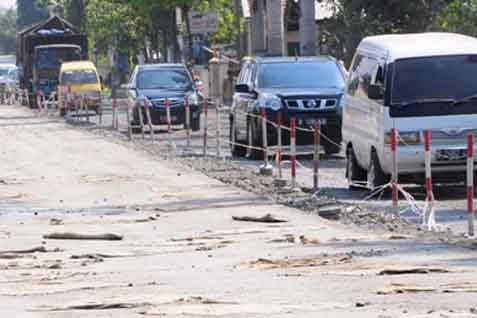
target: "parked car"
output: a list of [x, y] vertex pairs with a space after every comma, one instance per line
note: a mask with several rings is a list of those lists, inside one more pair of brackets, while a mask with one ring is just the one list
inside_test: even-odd
[[69, 90], [70, 94], [86, 97], [85, 103], [87, 103], [88, 108], [97, 112], [98, 114], [101, 108], [101, 99], [102, 87], [97, 70], [93, 62], [89, 61], [79, 61], [75, 62], [67, 62], [62, 64], [60, 69], [58, 90], [60, 115], [64, 116], [66, 112], [66, 102], [64, 99], [65, 90]]
[[[265, 107], [268, 119], [276, 123], [278, 111], [282, 112], [283, 124], [289, 127], [291, 117], [296, 117], [298, 127], [308, 128], [313, 127], [316, 121], [320, 121], [322, 126], [322, 132], [328, 139], [322, 138], [324, 149], [327, 154], [334, 154], [340, 152], [341, 134], [341, 112], [340, 105], [345, 84], [345, 74], [341, 66], [334, 58], [327, 56], [320, 57], [250, 57], [244, 59], [235, 90], [230, 116], [230, 139], [237, 142], [231, 146], [233, 156], [246, 156], [252, 159], [259, 159], [263, 156], [259, 150], [252, 149], [237, 145], [237, 143], [257, 147], [263, 147], [260, 119], [255, 116], [260, 114], [260, 108]], [[313, 134], [297, 132], [297, 144], [304, 145], [313, 143]], [[272, 125], [268, 125], [267, 138], [269, 145], [277, 145], [277, 134]], [[284, 138], [286, 144], [289, 139], [288, 132], [284, 131]]]
[[425, 161], [423, 141], [423, 131], [428, 128], [431, 134], [432, 152], [432, 176], [435, 182], [458, 182], [464, 180], [463, 175], [466, 169], [466, 137], [468, 133], [477, 133], [477, 82], [472, 80], [477, 74], [477, 39], [462, 35], [446, 33], [426, 33], [407, 35], [385, 35], [365, 38], [358, 47], [351, 66], [344, 100], [343, 117], [343, 138], [346, 145], [347, 168], [346, 173], [351, 188], [357, 182], [367, 183], [370, 188], [376, 188], [389, 182], [392, 171], [392, 157], [390, 149], [390, 135], [392, 127], [397, 129], [399, 138], [397, 159], [399, 170], [399, 180], [404, 183], [408, 182], [423, 183], [425, 175]]
[[[190, 109], [190, 117], [191, 130], [196, 131], [200, 130], [200, 117], [204, 100], [202, 96], [198, 91], [191, 75], [187, 68], [183, 65], [179, 64], [155, 64], [153, 65], [140, 65], [136, 66], [127, 85], [129, 98], [137, 105], [144, 105], [145, 102], [150, 102], [151, 107], [150, 112], [151, 116], [151, 120], [154, 125], [162, 125], [167, 124], [166, 101], [168, 99], [170, 103], [171, 125], [178, 125], [185, 124], [185, 102], [188, 102]], [[139, 125], [139, 113], [137, 110], [133, 112], [133, 125]], [[147, 123], [146, 114], [144, 113], [144, 122]]]

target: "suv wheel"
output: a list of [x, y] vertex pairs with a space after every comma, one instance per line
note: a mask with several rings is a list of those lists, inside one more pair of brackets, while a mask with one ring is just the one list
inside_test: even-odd
[[237, 144], [238, 143], [243, 143], [243, 142], [237, 139], [237, 134], [235, 128], [235, 122], [233, 118], [231, 116], [230, 121], [230, 131], [229, 136], [231, 151], [232, 156], [235, 157], [242, 157], [246, 156], [247, 148]]
[[191, 119], [190, 124], [190, 129], [194, 132], [200, 131], [201, 121], [200, 115], [199, 114], [198, 118]]
[[358, 163], [352, 147], [349, 147], [346, 152], [346, 176], [349, 185], [349, 189], [354, 190], [363, 189], [359, 185], [359, 183], [365, 182], [367, 178], [366, 171], [360, 167]]
[[[260, 160], [263, 156], [263, 152], [260, 150], [255, 148], [259, 148], [262, 147], [260, 140], [260, 137], [255, 126], [251, 120], [248, 120], [247, 125], [247, 134], [248, 146], [249, 146], [246, 151], [246, 155], [248, 159], [255, 160]], [[251, 147], [256, 147], [254, 148], [249, 148]]]
[[370, 164], [367, 174], [368, 186], [371, 190], [373, 190], [384, 185], [388, 183], [390, 179], [390, 176], [385, 174], [382, 169], [380, 164], [379, 159], [376, 153], [377, 152], [373, 150], [371, 153], [371, 157]]

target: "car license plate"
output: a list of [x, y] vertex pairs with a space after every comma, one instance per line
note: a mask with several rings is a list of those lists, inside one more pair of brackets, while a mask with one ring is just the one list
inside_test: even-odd
[[467, 149], [463, 148], [460, 148], [456, 149], [440, 149], [436, 151], [436, 157], [437, 161], [461, 161], [466, 160], [467, 156]]
[[[166, 122], [167, 124], [167, 116], [161, 116], [161, 119], [160, 117], [161, 122]], [[176, 122], [178, 118], [176, 117], [178, 116], [171, 116], [171, 122]]]
[[320, 119], [314, 118], [308, 118], [310, 119], [305, 119], [299, 120], [298, 124], [300, 125], [304, 125], [309, 126], [307, 127], [313, 126], [318, 122], [320, 122], [321, 125], [326, 125], [327, 123], [327, 119], [325, 118]]

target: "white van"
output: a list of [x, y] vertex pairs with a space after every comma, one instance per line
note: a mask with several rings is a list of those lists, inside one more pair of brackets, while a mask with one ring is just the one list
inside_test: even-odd
[[423, 141], [423, 131], [429, 129], [431, 133], [432, 171], [434, 182], [465, 182], [466, 160], [466, 141], [468, 133], [477, 134], [477, 39], [457, 34], [445, 33], [423, 33], [419, 34], [385, 35], [365, 38], [358, 47], [351, 66], [343, 104], [343, 125], [342, 131], [347, 157], [346, 174], [351, 187], [358, 183], [366, 183], [372, 189], [389, 182], [392, 171], [392, 160], [390, 148], [390, 132], [393, 127], [398, 131], [398, 152], [399, 182], [404, 183], [423, 183], [425, 174], [425, 161]]

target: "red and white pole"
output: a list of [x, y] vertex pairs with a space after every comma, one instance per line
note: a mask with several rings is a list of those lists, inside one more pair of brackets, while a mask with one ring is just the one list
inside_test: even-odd
[[185, 97], [184, 102], [185, 109], [185, 113], [186, 119], [185, 117], [186, 139], [186, 147], [190, 149], [191, 126], [190, 128], [190, 107], [189, 102], [187, 97]]
[[171, 114], [170, 110], [171, 106], [170, 99], [168, 98], [167, 97], [165, 103], [166, 108], [166, 112], [167, 128], [168, 144], [169, 148], [172, 144], [171, 139]]
[[314, 148], [313, 169], [313, 187], [314, 191], [318, 191], [319, 185], [319, 172], [320, 160], [320, 156], [321, 132], [321, 124], [319, 120], [315, 123], [314, 136]]
[[292, 188], [296, 188], [296, 121], [295, 117], [292, 117], [290, 121], [290, 152], [291, 168]]
[[203, 156], [206, 156], [207, 152], [207, 143], [208, 125], [208, 101], [209, 100], [205, 99], [204, 104], [204, 124], [203, 143]]
[[116, 129], [118, 125], [117, 116], [117, 100], [118, 99], [114, 98], [112, 100], [112, 110], [113, 112], [112, 117], [113, 115], [112, 122], [112, 128], [115, 129]]
[[267, 130], [267, 117], [266, 110], [265, 106], [260, 108], [261, 115], [262, 135], [263, 154], [264, 166], [264, 167], [268, 167], [268, 149]]
[[277, 137], [278, 149], [277, 156], [278, 174], [280, 179], [282, 179], [282, 112], [278, 110], [277, 117]]
[[474, 236], [474, 208], [473, 204], [474, 196], [474, 135], [471, 133], [469, 133], [467, 139], [467, 199], [468, 221], [468, 236]]
[[391, 128], [391, 141], [392, 163], [392, 169], [393, 167], [392, 174], [391, 182], [392, 192], [392, 203], [393, 211], [397, 216], [398, 212], [398, 175], [397, 152], [397, 132], [395, 128]]
[[425, 159], [425, 182], [427, 199], [431, 204], [434, 200], [433, 189], [432, 181], [431, 166], [431, 161], [430, 140], [431, 142], [430, 130], [426, 129], [424, 132], [424, 137]]

